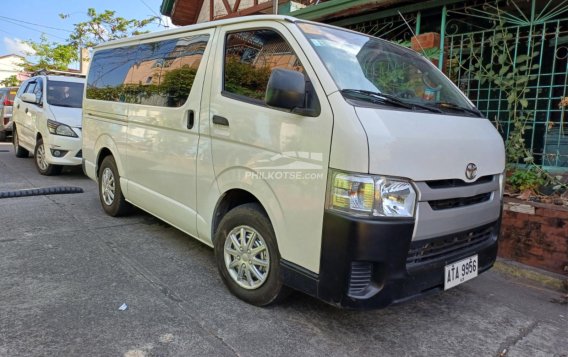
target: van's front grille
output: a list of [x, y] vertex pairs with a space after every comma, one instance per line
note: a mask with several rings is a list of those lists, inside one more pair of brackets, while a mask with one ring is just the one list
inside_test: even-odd
[[481, 246], [493, 238], [494, 224], [479, 228], [442, 237], [426, 240], [412, 242], [406, 261], [408, 267], [415, 266], [447, 257], [465, 250], [472, 250], [477, 247]]
[[460, 179], [454, 179], [438, 180], [426, 181], [426, 184], [432, 189], [441, 189], [448, 188], [463, 187], [482, 184], [489, 183], [493, 181], [494, 177], [493, 175], [489, 175], [481, 177], [474, 182], [466, 182]]
[[439, 200], [433, 200], [428, 202], [432, 210], [442, 210], [468, 206], [485, 202], [490, 200], [493, 193], [489, 192], [469, 197], [459, 198], [455, 198]]

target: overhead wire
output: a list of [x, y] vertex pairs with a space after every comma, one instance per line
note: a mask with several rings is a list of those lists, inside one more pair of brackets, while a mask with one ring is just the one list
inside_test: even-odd
[[143, 0], [139, 0], [142, 4], [152, 12], [158, 18], [160, 25], [164, 27], [164, 28], [168, 28], [170, 27], [163, 23], [162, 16], [159, 14], [150, 6]]
[[43, 33], [52, 37], [54, 37], [62, 40], [66, 40], [66, 38], [43, 31], [24, 25], [18, 23], [4, 18], [0, 18], [1, 21], [6, 21], [6, 22], [14, 24], [14, 25], [22, 27], [30, 30], [38, 32]]
[[55, 27], [44, 25], [39, 24], [31, 22], [13, 18], [8, 17], [0, 15], [0, 19], [4, 19], [27, 24], [40, 27], [51, 29], [55, 30], [62, 31], [70, 33], [72, 32], [71, 30]]

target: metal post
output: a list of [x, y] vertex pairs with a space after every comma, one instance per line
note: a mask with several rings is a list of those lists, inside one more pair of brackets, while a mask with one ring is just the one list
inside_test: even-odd
[[279, 1], [277, 0], [273, 0], [273, 10], [275, 15], [279, 14], [278, 13], [278, 9]]
[[421, 20], [421, 13], [422, 12], [418, 11], [416, 17], [416, 22], [415, 35], [419, 35], [420, 34]]
[[447, 7], [445, 4], [442, 10], [442, 15], [440, 35], [440, 51], [439, 62], [438, 66], [441, 71], [443, 69], [444, 53], [445, 41], [446, 23], [447, 11]]

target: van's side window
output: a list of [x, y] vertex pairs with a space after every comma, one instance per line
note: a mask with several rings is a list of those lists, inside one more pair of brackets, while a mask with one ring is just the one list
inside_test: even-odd
[[209, 39], [209, 35], [197, 35], [199, 36], [186, 37], [162, 41], [143, 44], [138, 47], [137, 64], [131, 69], [132, 73], [127, 81], [128, 101], [133, 103], [169, 107], [180, 107], [185, 103], [190, 93], [196, 75]]
[[260, 101], [264, 100], [266, 87], [273, 68], [284, 68], [304, 72], [303, 67], [290, 45], [276, 31], [265, 29], [260, 30], [247, 31], [228, 34], [226, 39], [224, 65], [224, 91]]
[[126, 102], [125, 88], [129, 74], [136, 62], [137, 46], [130, 46], [97, 51], [93, 57], [87, 81], [86, 98], [118, 102]]

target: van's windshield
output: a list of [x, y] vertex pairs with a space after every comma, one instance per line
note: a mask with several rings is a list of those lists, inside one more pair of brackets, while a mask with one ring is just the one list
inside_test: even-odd
[[428, 110], [434, 112], [448, 112], [471, 116], [481, 116], [454, 84], [447, 78], [428, 60], [416, 52], [374, 37], [334, 28], [307, 23], [299, 23], [298, 25], [324, 64], [342, 93], [347, 98], [413, 110]]

